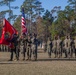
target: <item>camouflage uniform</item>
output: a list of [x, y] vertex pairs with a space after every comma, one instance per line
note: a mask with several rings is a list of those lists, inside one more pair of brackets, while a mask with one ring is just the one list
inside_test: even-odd
[[13, 37], [9, 42], [10, 42], [14, 45], [13, 46], [11, 49], [11, 54], [10, 61], [14, 60], [13, 59], [13, 53], [15, 53], [16, 59], [19, 60], [19, 58], [17, 54], [17, 50], [16, 50], [18, 43], [17, 41], [18, 37], [15, 33]]
[[71, 48], [70, 49], [70, 56], [73, 57], [73, 53], [75, 48], [74, 45], [74, 41], [72, 37], [70, 44]]
[[16, 53], [19, 61], [19, 59], [20, 53], [19, 55], [20, 51], [20, 47], [19, 43], [20, 45], [19, 39], [18, 37], [17, 42], [16, 49]]
[[31, 45], [32, 44], [31, 37], [32, 36], [28, 35], [27, 42], [27, 50], [26, 48], [27, 56], [27, 60], [31, 60], [31, 56], [32, 52]]
[[63, 40], [61, 40], [60, 47], [61, 47], [61, 51], [60, 56], [62, 57], [64, 50], [63, 45], [64, 47]]
[[47, 49], [49, 57], [51, 58], [52, 46], [52, 42], [48, 37], [47, 45]]
[[52, 48], [55, 55], [55, 59], [57, 56], [57, 42], [56, 37], [53, 41], [53, 48]]
[[26, 48], [27, 46], [26, 45], [27, 41], [26, 43], [26, 37], [21, 36], [23, 37], [20, 39], [20, 50], [23, 56], [22, 55], [23, 59], [24, 61], [25, 59]]
[[64, 41], [64, 45], [65, 51], [65, 57], [69, 57], [70, 56], [70, 52], [71, 46], [70, 47], [71, 42], [70, 38], [67, 37], [69, 36], [67, 36]]
[[57, 55], [60, 59], [61, 55], [61, 40], [58, 36], [57, 43]]
[[32, 39], [31, 38], [32, 44], [32, 53], [33, 51], [34, 60], [37, 60], [37, 50], [38, 44], [38, 40], [35, 35], [34, 35]]

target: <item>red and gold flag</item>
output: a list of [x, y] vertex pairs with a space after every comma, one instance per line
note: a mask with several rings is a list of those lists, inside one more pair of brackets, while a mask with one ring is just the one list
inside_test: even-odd
[[0, 40], [0, 44], [9, 45], [11, 47], [12, 47], [10, 42], [8, 42], [12, 39], [14, 34], [18, 34], [18, 31], [5, 19], [4, 18], [3, 23], [2, 34]]

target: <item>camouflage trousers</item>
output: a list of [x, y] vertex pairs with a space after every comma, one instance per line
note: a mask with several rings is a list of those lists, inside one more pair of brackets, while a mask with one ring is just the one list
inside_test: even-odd
[[20, 46], [20, 50], [23, 58], [24, 60], [25, 58], [26, 53], [25, 55], [26, 52], [26, 48], [25, 50], [24, 46]]
[[60, 47], [57, 47], [57, 51], [56, 52], [58, 58], [59, 56], [59, 59], [62, 55], [62, 52]]
[[32, 51], [31, 47], [29, 45], [26, 50], [27, 54], [27, 59], [31, 59]]
[[37, 46], [36, 45], [32, 45], [32, 49], [34, 60], [37, 60]]
[[52, 49], [53, 48], [47, 47], [47, 49], [49, 57], [51, 57]]
[[70, 48], [66, 48], [65, 51], [65, 57], [69, 57], [70, 55], [70, 51], [71, 49]]

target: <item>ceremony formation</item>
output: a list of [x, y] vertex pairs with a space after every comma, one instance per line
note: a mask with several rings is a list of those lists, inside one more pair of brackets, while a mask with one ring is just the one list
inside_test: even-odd
[[[37, 58], [38, 46], [42, 45], [40, 43], [40, 42], [37, 37], [37, 34], [34, 33], [30, 34], [27, 32], [27, 29], [25, 25], [25, 19], [22, 15], [22, 23], [21, 21], [22, 27], [22, 31], [20, 37], [18, 31], [5, 19], [3, 19], [3, 26], [2, 35], [0, 40], [0, 44], [5, 45], [7, 45], [10, 50], [11, 54], [10, 59], [9, 61], [13, 61], [13, 55], [15, 52], [16, 60], [19, 60], [20, 53], [24, 54], [23, 55], [23, 59], [21, 60], [25, 60], [25, 56], [27, 55], [26, 60], [31, 60], [31, 57], [33, 53], [33, 57], [36, 62]], [[53, 38], [55, 39], [52, 40], [51, 37], [47, 37], [47, 42], [44, 42], [44, 45], [42, 44], [44, 47], [43, 49], [45, 53], [47, 51], [49, 58], [51, 58], [52, 53], [53, 53], [55, 57], [53, 58], [62, 58], [63, 52], [65, 55], [64, 59], [65, 58], [76, 58], [76, 35], [74, 40], [74, 37], [73, 39], [70, 35], [66, 35], [68, 36], [65, 36], [64, 40], [60, 40], [62, 39], [58, 36]]]
[[76, 0], [0, 0], [0, 75], [40, 75], [75, 75], [76, 73]]

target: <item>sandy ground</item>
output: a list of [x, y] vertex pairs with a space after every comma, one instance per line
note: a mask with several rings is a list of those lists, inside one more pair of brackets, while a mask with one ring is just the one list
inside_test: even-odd
[[0, 52], [0, 75], [76, 75], [76, 59], [74, 58], [70, 59], [60, 58], [62, 59], [57, 59], [53, 57], [55, 55], [52, 55], [52, 58], [48, 58], [48, 54], [43, 52], [44, 51], [42, 51], [38, 53], [38, 60], [37, 61], [33, 61], [33, 59], [32, 57], [32, 61], [25, 61], [27, 60], [23, 61], [22, 62], [22, 58], [20, 55], [20, 60], [18, 61], [11, 61], [13, 62], [9, 61], [8, 61], [10, 57], [10, 53], [8, 52]]

